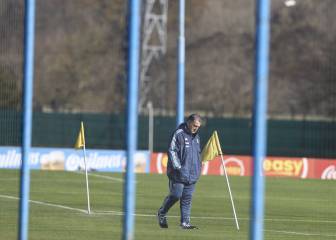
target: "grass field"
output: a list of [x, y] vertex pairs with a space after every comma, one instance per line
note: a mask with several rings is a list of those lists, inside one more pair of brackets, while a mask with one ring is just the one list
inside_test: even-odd
[[[91, 239], [120, 239], [122, 232], [122, 193], [123, 187], [122, 174], [110, 173], [94, 173], [89, 176], [91, 196], [91, 206], [93, 214], [89, 215], [85, 213], [86, 207], [85, 178], [83, 174], [71, 172], [43, 171], [31, 171], [29, 240], [76, 239], [80, 240]], [[199, 230], [182, 230], [178, 227], [179, 221], [179, 207], [177, 203], [171, 210], [168, 217], [169, 229], [162, 229], [158, 227], [155, 214], [167, 192], [167, 179], [165, 175], [153, 175], [137, 174], [135, 239], [231, 239], [248, 240], [249, 226], [250, 178], [244, 177], [231, 177], [230, 181], [240, 225], [240, 231], [236, 230], [229, 197], [224, 176], [202, 176], [196, 187], [193, 203], [192, 214], [192, 223], [198, 226]], [[267, 178], [266, 185], [266, 194], [265, 225], [264, 239], [277, 240], [293, 239], [297, 240], [336, 239], [336, 190], [335, 181], [310, 180], [301, 180], [278, 178]], [[17, 239], [19, 176], [19, 170], [0, 170], [0, 240]]]

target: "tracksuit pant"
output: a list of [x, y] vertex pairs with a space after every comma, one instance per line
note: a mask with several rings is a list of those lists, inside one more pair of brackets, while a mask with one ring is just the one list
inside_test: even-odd
[[174, 182], [171, 180], [169, 180], [169, 188], [170, 192], [168, 196], [164, 199], [163, 203], [159, 210], [159, 213], [165, 215], [174, 204], [179, 200], [181, 200], [180, 201], [181, 223], [190, 223], [190, 216], [192, 201], [192, 197], [195, 187], [195, 183], [191, 184], [187, 184]]

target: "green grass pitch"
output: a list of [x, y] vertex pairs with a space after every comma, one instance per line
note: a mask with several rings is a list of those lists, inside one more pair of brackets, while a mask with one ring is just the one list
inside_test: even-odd
[[[122, 225], [123, 175], [114, 173], [92, 173], [89, 177], [92, 215], [84, 213], [87, 208], [85, 182], [85, 175], [73, 172], [51, 171], [31, 171], [29, 236], [31, 240], [43, 239], [54, 240], [65, 239], [88, 240], [121, 239], [122, 231]], [[155, 215], [164, 198], [168, 192], [168, 183], [166, 175], [137, 174], [136, 195], [135, 239], [175, 239], [235, 239], [244, 240], [249, 238], [250, 177], [230, 177], [230, 181], [237, 213], [239, 219], [240, 231], [236, 229], [226, 182], [224, 176], [202, 176], [197, 185], [193, 200], [192, 215], [192, 224], [197, 225], [199, 230], [180, 230], [179, 225], [179, 207], [177, 203], [170, 211], [168, 217], [169, 229], [159, 229]], [[319, 180], [302, 180], [283, 178], [266, 178], [264, 239], [275, 240], [285, 240], [292, 239], [299, 240], [336, 239], [336, 182], [332, 180], [325, 181]], [[0, 170], [0, 239], [6, 240], [17, 239], [18, 225], [18, 216], [19, 170]]]

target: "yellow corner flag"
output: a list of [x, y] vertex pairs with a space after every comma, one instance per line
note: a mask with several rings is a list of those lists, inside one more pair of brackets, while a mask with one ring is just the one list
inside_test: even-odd
[[210, 161], [214, 159], [216, 156], [221, 155], [222, 155], [222, 152], [218, 136], [217, 131], [214, 131], [212, 135], [209, 139], [207, 143], [203, 149], [202, 154], [202, 162]]
[[79, 133], [74, 147], [77, 149], [79, 149], [83, 147], [85, 147], [85, 142], [84, 127], [83, 122], [81, 122], [81, 125]]

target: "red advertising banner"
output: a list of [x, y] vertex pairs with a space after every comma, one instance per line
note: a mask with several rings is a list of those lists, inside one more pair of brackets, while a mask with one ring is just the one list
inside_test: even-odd
[[327, 179], [331, 179], [336, 180], [336, 161], [333, 159], [326, 160], [316, 159], [309, 159], [310, 163], [311, 161], [311, 166], [309, 170], [308, 177], [309, 178]]
[[[263, 163], [263, 167], [265, 176], [302, 178], [327, 179], [332, 179], [336, 180], [336, 159], [326, 159], [304, 158], [278, 157], [266, 157]], [[252, 176], [252, 166], [253, 162], [251, 156], [227, 155], [222, 157], [228, 174], [228, 175], [235, 176]], [[154, 153], [151, 155], [150, 170], [151, 173], [157, 173], [161, 174], [166, 173], [168, 158], [166, 153]], [[221, 156], [214, 158], [214, 160], [204, 163], [202, 167], [202, 175], [224, 175], [224, 171], [222, 165]]]
[[282, 176], [286, 177], [303, 178], [307, 178], [309, 166], [308, 161], [306, 158], [297, 158], [275, 157], [266, 157], [266, 158], [263, 163], [264, 173], [267, 176]]
[[[252, 170], [251, 162], [251, 157], [247, 156], [235, 156], [231, 155], [229, 156], [223, 156], [223, 159], [228, 175], [243, 176], [251, 176]], [[205, 175], [224, 175], [224, 170], [222, 166], [222, 163], [220, 155], [219, 157], [214, 158], [214, 160], [204, 163], [202, 169], [202, 174]]]
[[166, 173], [167, 164], [168, 160], [168, 157], [166, 153], [153, 153], [151, 154], [150, 169], [150, 173], [157, 173], [161, 174]]

